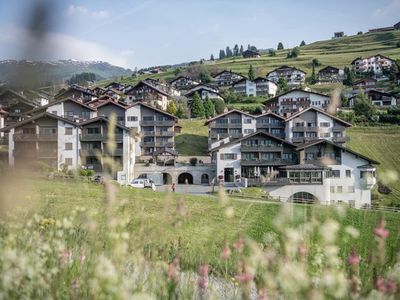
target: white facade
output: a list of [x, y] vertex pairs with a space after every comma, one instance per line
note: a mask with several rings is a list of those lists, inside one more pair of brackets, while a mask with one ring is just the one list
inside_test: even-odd
[[330, 102], [330, 98], [329, 96], [316, 93], [308, 91], [298, 90], [293, 90], [278, 96], [278, 109], [277, 113], [281, 115], [285, 115], [298, 112], [302, 109], [305, 109], [311, 106], [321, 109], [325, 110], [328, 106]]
[[281, 78], [285, 79], [288, 84], [291, 85], [299, 85], [304, 83], [305, 81], [306, 74], [305, 72], [295, 68], [284, 66], [274, 70], [267, 74], [267, 79], [268, 79], [276, 83], [278, 82], [280, 78]]
[[[332, 177], [328, 178], [324, 174], [323, 184], [291, 184], [280, 186], [267, 186], [266, 188], [270, 196], [278, 198], [284, 202], [290, 201], [290, 197], [297, 193], [307, 193], [311, 194], [317, 198], [319, 203], [327, 205], [345, 203], [357, 208], [371, 205], [371, 190], [376, 182], [375, 173], [376, 169], [373, 167], [362, 168], [369, 162], [364, 159], [357, 157], [350, 153], [342, 151], [341, 160], [341, 165], [327, 165], [326, 167], [330, 168], [334, 171], [340, 171], [340, 177]], [[362, 179], [361, 172], [366, 172], [368, 175]]]
[[384, 69], [389, 70], [392, 66], [396, 64], [397, 63], [393, 60], [378, 54], [378, 55], [373, 56], [365, 58], [360, 57], [360, 58], [355, 59], [352, 63], [353, 69], [355, 72], [365, 73], [363, 72], [371, 72], [371, 71], [376, 75], [382, 75]]
[[[65, 165], [69, 170], [74, 170], [78, 169], [81, 163], [79, 154], [80, 146], [79, 137], [80, 131], [78, 127], [68, 123], [58, 120], [57, 133], [57, 162], [58, 170], [62, 170]], [[66, 144], [72, 144], [72, 149], [67, 149]], [[67, 165], [67, 160], [71, 160], [73, 162], [69, 165]], [[72, 130], [72, 134], [67, 134], [67, 130]]]

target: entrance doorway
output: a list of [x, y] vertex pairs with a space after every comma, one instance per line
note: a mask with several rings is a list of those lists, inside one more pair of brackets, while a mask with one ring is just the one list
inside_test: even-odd
[[232, 168], [225, 168], [224, 171], [224, 181], [227, 182], [234, 182], [234, 169]]

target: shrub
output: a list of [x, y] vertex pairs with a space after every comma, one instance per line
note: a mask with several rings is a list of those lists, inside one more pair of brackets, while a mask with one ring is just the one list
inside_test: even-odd
[[391, 193], [392, 192], [391, 188], [381, 182], [378, 182], [378, 192], [382, 194], [385, 194], [386, 195]]
[[199, 160], [195, 157], [190, 158], [190, 161], [189, 161], [192, 166], [196, 166], [196, 165], [198, 161]]

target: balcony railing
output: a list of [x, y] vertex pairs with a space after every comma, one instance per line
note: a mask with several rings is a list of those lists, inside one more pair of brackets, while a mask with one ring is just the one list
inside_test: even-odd
[[[83, 141], [108, 141], [111, 137], [105, 134], [86, 134], [86, 133], [80, 135], [80, 140]], [[115, 134], [113, 139], [117, 141], [122, 141], [123, 139], [123, 134]]]
[[216, 138], [223, 139], [229, 136], [229, 134], [227, 133], [223, 133], [211, 132], [210, 134], [210, 138]]
[[313, 126], [315, 127], [305, 127], [305, 130], [308, 132], [318, 132], [319, 131], [319, 127], [317, 126]]
[[142, 131], [143, 136], [154, 136], [155, 135], [155, 131]]
[[261, 151], [262, 152], [279, 152], [283, 151], [283, 147], [280, 145], [262, 145], [254, 146], [246, 145], [242, 145], [241, 147], [241, 151], [245, 151], [246, 152], [248, 151], [253, 152], [251, 151], [257, 152]]
[[306, 127], [304, 126], [294, 126], [292, 130], [294, 132], [304, 132]]
[[145, 126], [174, 126], [175, 122], [176, 121], [170, 121], [164, 120], [166, 121], [152, 120], [141, 121], [140, 124], [140, 125]]
[[173, 147], [173, 143], [171, 142], [156, 142], [155, 146], [158, 147], [164, 147], [171, 148]]
[[35, 149], [27, 149], [23, 148], [25, 149], [14, 149], [13, 153], [14, 157], [31, 158], [37, 158], [38, 156], [38, 152], [35, 147]]
[[101, 149], [80, 149], [80, 155], [83, 156], [94, 156], [101, 155], [102, 151]]
[[333, 137], [332, 140], [333, 142], [338, 143], [344, 143], [349, 141], [349, 137], [345, 136], [340, 136], [342, 137]]
[[57, 141], [58, 136], [56, 135], [58, 134], [45, 134], [41, 133], [37, 134], [26, 134], [20, 133], [22, 134], [14, 134], [14, 141]]
[[155, 146], [155, 142], [154, 141], [152, 142], [143, 142], [142, 145], [144, 147], [154, 147]]
[[280, 123], [257, 123], [256, 126], [258, 128], [284, 128], [285, 126], [284, 124]]
[[210, 128], [228, 128], [228, 123], [210, 123]]
[[241, 165], [244, 166], [251, 166], [270, 165], [291, 165], [296, 164], [296, 161], [295, 160], [291, 160], [275, 159], [243, 159], [242, 157]]
[[346, 128], [343, 126], [333, 126], [332, 129], [334, 132], [341, 132], [345, 131]]
[[156, 131], [156, 136], [174, 136], [174, 132], [172, 131]]

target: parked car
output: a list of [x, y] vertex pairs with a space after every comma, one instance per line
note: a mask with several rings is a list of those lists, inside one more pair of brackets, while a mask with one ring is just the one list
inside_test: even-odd
[[155, 185], [153, 181], [149, 179], [133, 179], [128, 185], [134, 188], [151, 188], [154, 192], [156, 189]]

